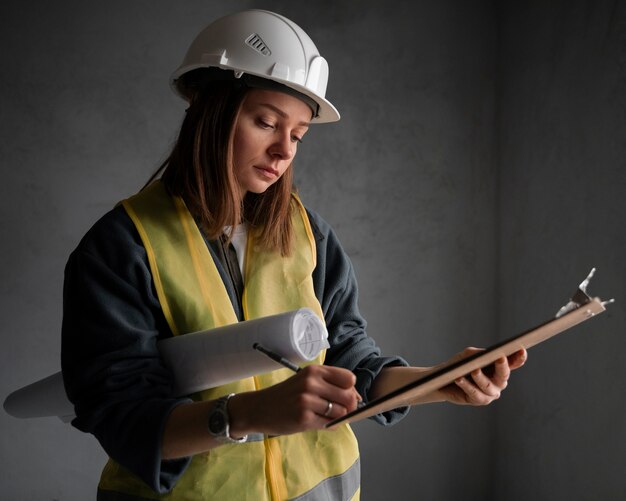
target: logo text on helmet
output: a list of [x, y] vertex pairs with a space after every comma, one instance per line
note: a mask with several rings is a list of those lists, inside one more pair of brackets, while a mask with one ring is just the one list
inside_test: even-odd
[[247, 38], [246, 37], [245, 43], [253, 49], [258, 52], [264, 56], [268, 56], [271, 54], [271, 50], [267, 46], [258, 34], [254, 33]]

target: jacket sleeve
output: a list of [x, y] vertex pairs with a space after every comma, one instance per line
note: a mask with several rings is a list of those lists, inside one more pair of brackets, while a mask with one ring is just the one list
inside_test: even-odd
[[76, 417], [72, 423], [76, 428], [94, 435], [111, 458], [138, 476], [157, 492], [166, 492], [172, 488], [191, 459], [161, 460], [160, 454], [163, 429], [172, 408], [187, 400], [171, 397], [172, 376], [162, 363], [156, 345], [160, 336], [171, 335], [155, 294], [145, 252], [134, 226], [122, 208], [118, 207], [106, 215], [90, 230], [70, 257], [65, 270], [62, 340], [62, 367], [67, 394], [75, 407]]
[[[358, 288], [353, 266], [330, 225], [314, 212], [307, 210], [317, 245], [317, 265], [313, 275], [316, 296], [320, 302], [329, 334], [330, 347], [326, 355], [325, 364], [346, 368], [354, 372], [357, 378], [356, 388], [367, 403], [369, 391], [373, 381], [384, 367], [395, 366], [408, 366], [407, 362], [399, 356], [384, 357], [375, 342], [366, 332], [366, 322], [358, 310]], [[408, 413], [408, 407], [402, 407], [371, 417], [375, 421], [384, 425], [395, 424]]]

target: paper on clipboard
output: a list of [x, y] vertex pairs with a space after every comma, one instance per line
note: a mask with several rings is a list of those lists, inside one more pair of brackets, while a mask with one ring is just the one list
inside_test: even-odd
[[410, 402], [452, 383], [458, 378], [466, 375], [474, 370], [488, 366], [503, 356], [509, 356], [523, 348], [528, 349], [605, 311], [605, 306], [614, 300], [604, 301], [598, 298], [592, 298], [586, 293], [586, 288], [595, 271], [595, 267], [588, 276], [580, 285], [575, 294], [565, 306], [559, 310], [556, 317], [527, 331], [492, 346], [484, 350], [470, 355], [466, 358], [443, 366], [430, 373], [423, 375], [416, 380], [400, 387], [342, 417], [329, 422], [326, 427], [331, 427], [341, 423], [351, 423], [396, 408], [410, 405]]

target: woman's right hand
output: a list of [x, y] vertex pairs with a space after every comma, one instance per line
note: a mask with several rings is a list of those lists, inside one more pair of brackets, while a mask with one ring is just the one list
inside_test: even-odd
[[233, 436], [241, 436], [251, 433], [264, 433], [270, 435], [279, 435], [290, 434], [313, 429], [322, 429], [328, 422], [356, 409], [360, 397], [354, 387], [357, 378], [351, 371], [341, 368], [322, 365], [311, 365], [304, 368], [287, 380], [266, 389], [238, 394], [232, 397], [229, 402], [230, 429]]
[[[354, 387], [356, 379], [353, 373], [345, 369], [321, 365], [312, 365], [304, 368], [287, 380], [266, 389], [236, 394], [228, 400], [229, 430], [231, 437], [239, 437], [254, 433], [262, 433], [268, 435], [285, 435], [313, 429], [321, 429], [329, 422], [355, 409], [360, 398]], [[209, 450], [223, 444], [209, 434], [207, 425], [209, 415], [214, 406], [214, 401], [202, 401], [179, 404], [171, 413], [166, 424], [161, 445], [161, 459], [172, 459], [189, 456]]]

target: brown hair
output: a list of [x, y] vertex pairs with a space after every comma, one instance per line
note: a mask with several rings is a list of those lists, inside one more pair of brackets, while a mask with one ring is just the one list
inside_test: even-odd
[[243, 222], [248, 223], [248, 230], [254, 234], [263, 249], [280, 252], [284, 256], [289, 255], [292, 241], [291, 210], [291, 194], [294, 189], [292, 167], [288, 168], [282, 176], [262, 194], [248, 193], [243, 197], [234, 174], [233, 163], [233, 141], [236, 122], [248, 89], [231, 81], [211, 81], [194, 90], [193, 84], [187, 83], [186, 87], [191, 90], [188, 95], [190, 102], [176, 142], [169, 156], [149, 180], [147, 185], [163, 171], [162, 180], [171, 193], [182, 197], [191, 213], [196, 219], [209, 239], [215, 239], [222, 235], [225, 225], [234, 227]]

